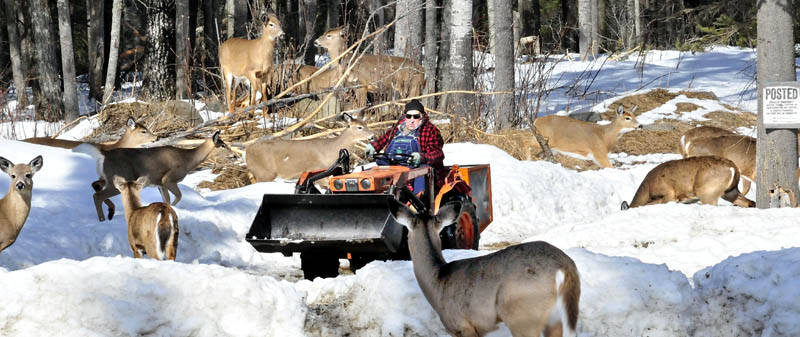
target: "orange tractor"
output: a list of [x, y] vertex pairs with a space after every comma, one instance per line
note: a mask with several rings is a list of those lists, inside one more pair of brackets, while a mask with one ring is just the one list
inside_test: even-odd
[[[343, 149], [337, 161], [327, 170], [303, 173], [298, 180], [294, 194], [265, 194], [259, 210], [245, 239], [261, 252], [280, 252], [287, 256], [298, 251], [301, 255], [301, 265], [305, 278], [334, 277], [339, 274], [339, 258], [347, 258], [353, 272], [371, 261], [379, 259], [409, 259], [406, 228], [396, 222], [389, 212], [388, 199], [395, 199], [412, 207], [418, 212], [437, 213], [440, 207], [450, 203], [461, 203], [460, 214], [453, 223], [440, 232], [444, 249], [478, 249], [480, 234], [492, 220], [490, 165], [450, 166], [442, 187], [435, 192], [431, 167], [409, 168], [381, 153], [376, 154], [376, 158], [382, 158], [391, 164], [350, 173], [348, 151]], [[425, 177], [425, 190], [413, 193], [408, 183], [416, 177]], [[327, 189], [318, 189], [313, 182], [328, 177]]]

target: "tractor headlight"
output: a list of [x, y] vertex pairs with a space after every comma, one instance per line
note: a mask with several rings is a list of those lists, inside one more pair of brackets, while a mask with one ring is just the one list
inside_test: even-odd
[[362, 189], [365, 190], [370, 190], [372, 186], [370, 179], [366, 179], [362, 179], [360, 183]]
[[343, 189], [344, 186], [342, 181], [341, 179], [337, 179], [333, 181], [333, 186], [335, 190], [339, 190]]

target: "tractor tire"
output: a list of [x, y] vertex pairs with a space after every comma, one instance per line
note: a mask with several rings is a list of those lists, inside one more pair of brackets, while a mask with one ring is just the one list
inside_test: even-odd
[[377, 257], [371, 255], [365, 254], [352, 254], [352, 256], [349, 260], [350, 266], [349, 264], [349, 268], [353, 273], [357, 273], [356, 272], [367, 264], [373, 261], [377, 260]]
[[457, 203], [461, 204], [460, 211], [453, 224], [449, 225], [443, 229], [440, 235], [443, 249], [469, 249], [478, 250], [479, 244], [480, 236], [475, 207], [471, 201], [462, 199], [462, 200], [451, 201], [446, 204]]
[[305, 252], [300, 254], [301, 260], [301, 268], [303, 271], [305, 279], [312, 280], [318, 277], [324, 278], [335, 277], [339, 275], [339, 261], [337, 256], [332, 254], [314, 253]]

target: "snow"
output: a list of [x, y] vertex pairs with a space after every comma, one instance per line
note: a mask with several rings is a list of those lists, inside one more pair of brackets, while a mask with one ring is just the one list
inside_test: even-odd
[[[0, 254], [0, 284], [4, 300], [0, 308], [0, 336], [62, 335], [69, 336], [124, 336], [147, 335], [196, 336], [447, 336], [438, 316], [421, 293], [409, 261], [372, 262], [355, 274], [346, 273], [331, 279], [302, 280], [299, 255], [258, 254], [244, 239], [264, 193], [293, 193], [293, 182], [277, 181], [222, 191], [196, 190], [197, 183], [214, 176], [207, 170], [192, 172], [180, 185], [183, 199], [175, 208], [179, 218], [180, 234], [177, 262], [133, 259], [128, 245], [127, 229], [119, 196], [111, 199], [118, 207], [114, 220], [98, 223], [89, 185], [96, 178], [95, 163], [88, 155], [15, 141], [52, 125], [0, 124], [0, 155], [16, 163], [26, 163], [41, 153], [45, 165], [35, 176], [31, 213], [16, 242]], [[663, 161], [679, 158], [678, 154], [610, 155], [623, 166], [580, 173], [552, 163], [517, 160], [496, 147], [484, 144], [457, 143], [445, 145], [446, 164], [491, 164], [494, 221], [481, 235], [481, 251], [446, 250], [447, 261], [489, 254], [494, 247], [542, 239], [562, 249], [576, 262], [581, 278], [579, 336], [799, 336], [800, 248], [795, 248], [800, 229], [796, 223], [800, 209], [742, 209], [720, 201], [720, 206], [665, 204], [620, 211], [620, 202], [630, 199], [648, 171]], [[614, 95], [583, 102], [555, 92], [548, 109], [555, 113], [570, 104], [603, 109], [616, 99], [659, 87], [672, 91], [691, 89], [712, 91], [725, 103], [754, 112], [756, 99], [749, 81], [756, 53], [752, 50], [717, 48], [706, 53], [650, 52], [643, 73], [634, 67], [635, 58], [605, 63], [593, 88]], [[726, 109], [717, 102], [680, 96], [639, 118], [645, 125], [663, 117], [700, 121], [704, 112]], [[567, 80], [587, 67], [599, 67], [603, 62], [562, 62], [555, 66], [557, 79]], [[91, 116], [60, 137], [79, 140], [99, 125]], [[675, 115], [675, 104], [683, 102], [697, 104], [700, 111]], [[146, 188], [141, 195], [145, 203], [161, 201], [156, 188]], [[9, 177], [0, 173], [0, 191], [9, 189]], [[490, 336], [510, 336], [503, 325]]]

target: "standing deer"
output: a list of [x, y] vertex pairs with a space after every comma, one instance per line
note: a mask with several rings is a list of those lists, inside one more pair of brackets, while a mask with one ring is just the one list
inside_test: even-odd
[[246, 165], [258, 182], [271, 181], [279, 176], [284, 179], [291, 179], [298, 178], [304, 171], [318, 170], [328, 168], [338, 157], [339, 149], [346, 148], [352, 151], [357, 142], [374, 139], [374, 134], [362, 120], [346, 117], [348, 121], [348, 127], [337, 137], [330, 139], [287, 140], [279, 139], [274, 139], [266, 141], [258, 141], [246, 147]]
[[685, 144], [686, 153], [683, 157], [709, 156], [713, 155], [725, 158], [731, 160], [738, 168], [742, 177], [742, 194], [745, 195], [749, 192], [751, 186], [751, 182], [755, 181], [756, 173], [756, 138], [733, 134], [714, 137], [697, 138]]
[[704, 204], [717, 205], [718, 199], [722, 198], [740, 207], [754, 207], [755, 203], [742, 195], [737, 187], [740, 177], [740, 173], [736, 165], [731, 161], [725, 158], [714, 156], [702, 156], [668, 161], [657, 166], [648, 173], [637, 190], [630, 205], [624, 201], [621, 206], [622, 211], [630, 208], [673, 201], [684, 202], [691, 202], [697, 199]]
[[[170, 203], [169, 191], [176, 195], [172, 205], [176, 205], [180, 200], [182, 195], [177, 184], [192, 170], [202, 163], [216, 147], [229, 148], [219, 137], [219, 130], [210, 138], [194, 149], [184, 149], [168, 146], [148, 148], [116, 149], [109, 151], [96, 150], [88, 154], [97, 159], [98, 174], [105, 182], [117, 176], [121, 177], [128, 181], [134, 181], [140, 177], [147, 177], [149, 184], [158, 186], [165, 203]], [[102, 190], [95, 192], [93, 196], [99, 221], [105, 221], [100, 203], [120, 193], [118, 189], [111, 184], [105, 184]], [[112, 219], [116, 208], [111, 204], [107, 218]]]
[[[407, 58], [385, 55], [363, 54], [353, 70], [361, 85], [365, 85], [367, 89], [358, 89], [357, 94], [358, 103], [366, 104], [366, 92], [386, 92], [397, 91], [403, 97], [412, 97], [420, 95], [425, 85], [424, 70], [417, 62]], [[315, 45], [328, 50], [331, 59], [335, 59], [347, 49], [347, 33], [345, 27], [338, 27], [327, 31], [315, 41]], [[341, 65], [337, 66], [342, 72], [345, 67], [344, 63], [350, 59], [350, 54], [342, 58]]]
[[137, 123], [134, 119], [129, 117], [127, 121], [127, 125], [121, 137], [118, 141], [111, 143], [95, 143], [58, 139], [46, 137], [38, 137], [25, 139], [22, 141], [30, 143], [54, 147], [59, 147], [67, 149], [72, 149], [84, 143], [90, 144], [102, 150], [106, 151], [117, 148], [130, 148], [139, 147], [140, 145], [152, 142], [156, 140], [157, 136], [150, 132], [144, 125]]
[[[637, 109], [635, 105], [631, 112], [625, 112], [621, 103], [617, 109], [617, 114], [615, 118], [610, 124], [602, 125], [595, 123], [587, 122], [563, 116], [550, 115], [538, 118], [534, 122], [535, 126], [543, 136], [548, 139], [548, 144], [554, 152], [566, 154], [579, 159], [591, 160], [600, 166], [606, 168], [613, 167], [607, 155], [611, 148], [621, 136], [624, 129], [641, 127], [634, 114]], [[537, 148], [539, 143], [533, 142]]]
[[26, 165], [22, 164], [15, 164], [0, 156], [0, 170], [9, 175], [11, 179], [8, 193], [0, 200], [0, 253], [14, 243], [26, 221], [31, 208], [31, 201], [33, 185], [32, 177], [36, 172], [40, 170], [43, 164], [43, 160], [42, 156], [37, 156]]
[[545, 242], [539, 241], [512, 246], [488, 255], [468, 259], [446, 262], [441, 252], [440, 230], [454, 221], [459, 211], [458, 206], [452, 204], [442, 207], [436, 217], [423, 212], [416, 215], [404, 205], [390, 198], [389, 205], [391, 213], [398, 222], [408, 228], [408, 245], [416, 279], [425, 297], [437, 313], [448, 332], [454, 336], [482, 336], [496, 329], [499, 322], [504, 322], [514, 336], [576, 336], [576, 328], [579, 312], [580, 282], [578, 272], [573, 260], [559, 249]]
[[152, 203], [146, 206], [142, 206], [140, 195], [142, 189], [147, 183], [147, 177], [143, 176], [134, 181], [127, 181], [119, 176], [115, 176], [113, 183], [122, 195], [122, 200], [128, 227], [128, 239], [134, 258], [142, 258], [144, 253], [153, 259], [162, 260], [166, 259], [175, 260], [178, 246], [179, 231], [177, 214], [168, 203], [158, 202]]
[[688, 157], [687, 150], [691, 143], [698, 139], [705, 138], [724, 136], [732, 135], [736, 135], [735, 133], [728, 130], [712, 126], [701, 126], [694, 128], [687, 131], [680, 137], [680, 152], [683, 158]]
[[279, 19], [273, 14], [269, 14], [264, 21], [260, 39], [251, 40], [236, 38], [230, 38], [221, 45], [219, 51], [219, 60], [222, 73], [225, 95], [228, 106], [229, 113], [233, 113], [235, 104], [236, 88], [241, 80], [248, 80], [250, 85], [249, 104], [253, 106], [256, 102], [256, 92], [260, 92], [263, 98], [266, 94], [267, 84], [261, 82], [270, 80], [273, 63], [274, 49], [276, 41], [283, 33]]

